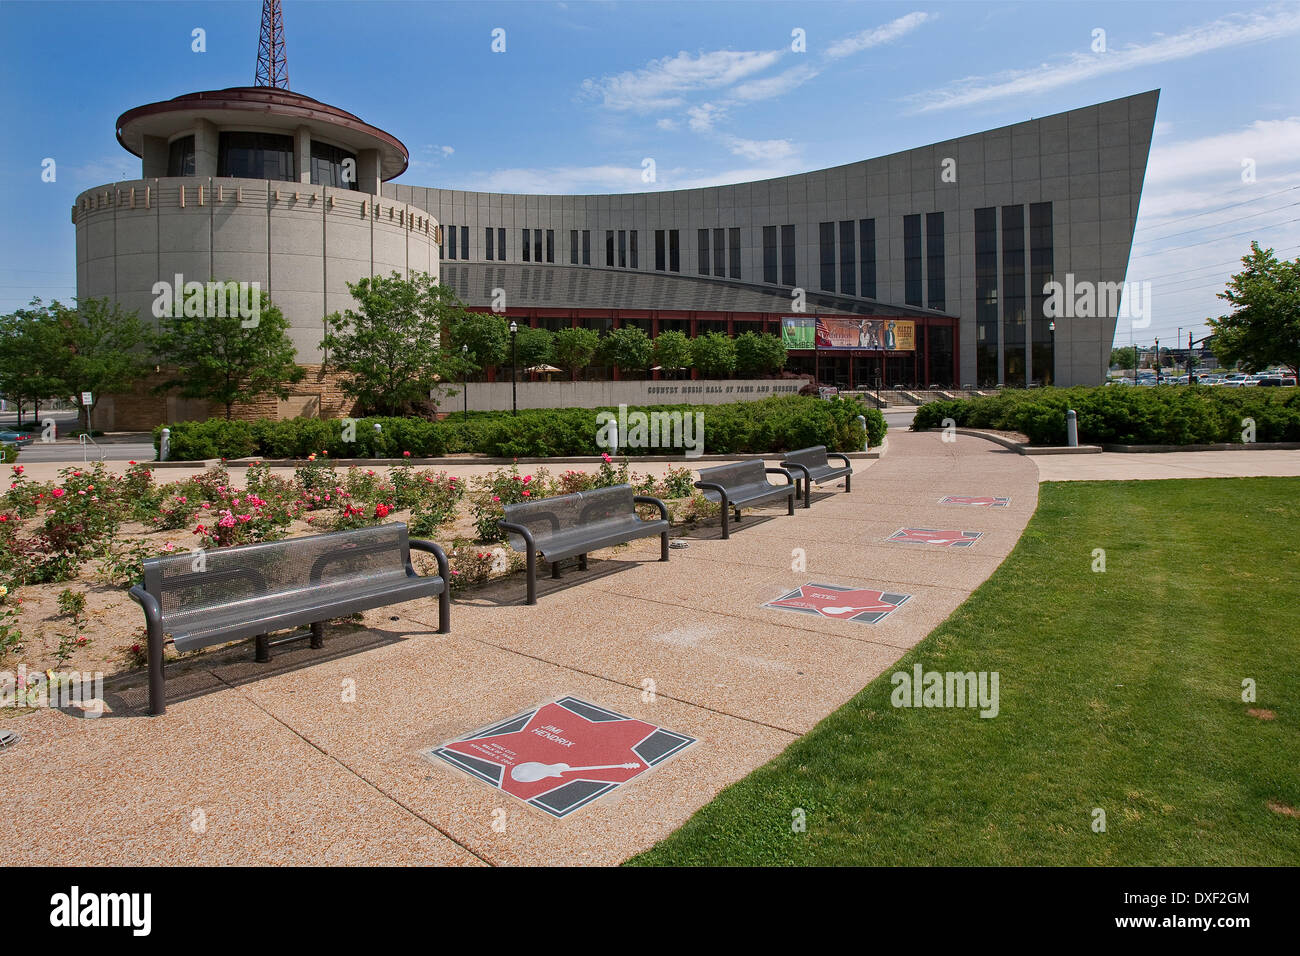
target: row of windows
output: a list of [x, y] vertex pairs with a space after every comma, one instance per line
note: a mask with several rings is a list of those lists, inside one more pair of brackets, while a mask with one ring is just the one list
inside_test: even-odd
[[[739, 228], [698, 229], [698, 273], [707, 276], [711, 274], [717, 277], [741, 278], [741, 237]], [[712, 256], [709, 255], [712, 244]]]
[[[638, 269], [638, 230], [630, 230], [630, 243], [628, 230], [606, 230], [606, 253], [605, 264], [608, 267], [627, 268]], [[617, 259], [615, 255], [615, 235], [617, 235]]]
[[[781, 225], [780, 230], [780, 284], [791, 287], [796, 286], [795, 257], [795, 225]], [[764, 282], [778, 284], [778, 226], [764, 226], [763, 231], [763, 256]]]
[[440, 251], [440, 258], [448, 258], [454, 260], [458, 258], [468, 260], [470, 247], [470, 227], [466, 226], [462, 227], [444, 224], [442, 227], [444, 232], [444, 241]]
[[[841, 221], [837, 222], [824, 222], [819, 224], [819, 257], [821, 290], [869, 298], [877, 298], [876, 268], [875, 219]], [[905, 234], [910, 220], [918, 217], [905, 217]], [[838, 261], [836, 245], [838, 231]]]
[[[219, 133], [217, 175], [223, 177], [273, 180], [290, 182], [296, 179], [294, 137], [277, 134], [233, 131]], [[354, 190], [358, 187], [355, 155], [343, 149], [313, 140], [309, 160], [310, 183], [317, 185]], [[167, 176], [195, 176], [195, 137], [190, 135], [177, 138], [169, 144]]]
[[1050, 318], [1046, 314], [1044, 286], [1051, 281], [1054, 264], [1051, 202], [1029, 204], [1027, 231], [1025, 206], [1019, 205], [975, 209], [976, 377], [981, 386], [1002, 382], [1018, 384], [1050, 384], [1053, 378], [1054, 344]]

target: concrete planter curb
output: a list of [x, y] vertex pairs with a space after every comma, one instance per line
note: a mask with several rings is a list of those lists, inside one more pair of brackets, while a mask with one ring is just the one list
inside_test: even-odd
[[1256, 442], [1254, 443], [1225, 443], [1182, 445], [1129, 445], [1107, 444], [1102, 446], [1106, 452], [1127, 453], [1164, 453], [1210, 451], [1290, 450], [1300, 449], [1300, 442]]
[[[960, 435], [981, 438], [1023, 455], [1033, 456], [1042, 455], [1098, 454], [1104, 450], [1101, 445], [1081, 445], [1076, 447], [1060, 446], [1033, 446], [1025, 445], [999, 435], [973, 429], [955, 428], [954, 433]], [[946, 430], [940, 428], [931, 428], [924, 431], [940, 433]]]
[[[381, 459], [366, 458], [358, 459], [317, 459], [323, 464], [342, 466], [394, 467], [405, 463], [422, 466], [490, 465], [508, 465], [512, 463], [535, 465], [544, 465], [554, 462], [581, 464], [600, 464], [604, 460], [599, 456], [562, 456], [550, 458], [524, 457], [519, 458], [477, 456]], [[729, 462], [754, 457], [761, 457], [768, 460], [779, 460], [785, 453], [775, 452], [762, 455], [741, 454], [737, 455], [703, 455], [693, 458], [681, 456], [649, 455], [628, 456], [629, 467], [638, 462], [671, 462], [689, 465], [694, 462]], [[250, 457], [224, 460], [227, 467], [247, 467], [256, 462], [274, 468], [291, 468], [306, 465], [306, 459], [275, 459]], [[222, 464], [221, 459], [183, 461], [149, 462], [150, 467], [157, 468], [204, 469]], [[881, 458], [888, 449], [887, 439], [882, 445], [869, 450], [843, 453], [852, 460], [873, 460]]]

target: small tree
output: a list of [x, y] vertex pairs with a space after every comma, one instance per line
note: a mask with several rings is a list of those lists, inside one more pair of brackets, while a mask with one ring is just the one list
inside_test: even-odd
[[343, 391], [357, 401], [366, 413], [401, 414], [428, 401], [433, 385], [459, 375], [463, 364], [444, 350], [441, 337], [443, 327], [453, 328], [470, 315], [451, 290], [424, 273], [413, 273], [409, 279], [394, 271], [389, 277], [375, 276], [347, 284], [358, 307], [326, 317], [328, 331], [320, 345], [327, 353], [327, 362], [343, 373]]
[[173, 366], [176, 374], [158, 387], [160, 391], [176, 387], [183, 397], [204, 399], [224, 405], [226, 420], [231, 418], [234, 404], [272, 395], [283, 400], [290, 394], [289, 385], [303, 380], [306, 371], [295, 363], [296, 351], [287, 335], [288, 321], [263, 291], [256, 325], [245, 327], [243, 318], [234, 310], [227, 316], [176, 316], [164, 318], [156, 346], [157, 362]]
[[1247, 371], [1258, 371], [1276, 363], [1287, 367], [1293, 375], [1300, 374], [1300, 257], [1293, 261], [1277, 260], [1272, 249], [1262, 250], [1257, 242], [1251, 242], [1251, 255], [1243, 257], [1243, 271], [1231, 277], [1226, 292], [1217, 294], [1234, 306], [1231, 314], [1207, 321], [1213, 333], [1211, 348], [1225, 367], [1238, 364]]
[[1112, 348], [1110, 359], [1110, 366], [1122, 369], [1133, 369], [1134, 367], [1136, 352], [1136, 348], [1132, 346]]
[[[61, 354], [57, 376], [85, 416], [86, 430], [90, 430], [94, 410], [104, 393], [126, 391], [151, 368], [149, 352], [152, 336], [148, 327], [140, 320], [136, 311], [125, 311], [116, 303], [110, 304], [107, 298], [78, 300], [76, 307], [65, 307], [56, 300], [48, 307], [57, 325]], [[92, 393], [92, 401], [88, 405], [82, 401], [85, 392]]]
[[503, 316], [494, 313], [468, 312], [460, 320], [449, 326], [452, 353], [460, 354], [462, 346], [468, 347], [468, 360], [480, 370], [488, 366], [505, 365], [509, 360], [510, 353], [508, 325]]
[[557, 365], [570, 372], [572, 378], [576, 381], [578, 371], [590, 364], [600, 344], [599, 335], [594, 330], [581, 327], [562, 329], [555, 333], [554, 342], [554, 353]]
[[724, 333], [714, 332], [696, 337], [692, 342], [692, 352], [693, 364], [704, 376], [725, 377], [734, 373], [736, 366], [736, 351], [735, 342]]
[[16, 403], [20, 425], [22, 403], [30, 400], [38, 413], [40, 400], [68, 391], [59, 376], [65, 357], [61, 331], [53, 313], [37, 298], [32, 301], [29, 309], [20, 309], [11, 314], [0, 316], [0, 394]]
[[520, 366], [525, 369], [546, 364], [554, 364], [554, 334], [545, 328], [520, 328], [517, 333], [516, 340], [517, 355]]
[[643, 330], [635, 326], [628, 326], [611, 331], [603, 340], [601, 346], [602, 356], [607, 363], [618, 366], [622, 371], [644, 371], [650, 366], [653, 354], [653, 346], [650, 338]]
[[787, 357], [786, 348], [782, 340], [776, 336], [747, 331], [738, 336], [735, 341], [736, 363], [736, 373], [741, 377], [751, 377], [777, 373], [784, 367]]
[[691, 368], [692, 363], [692, 352], [690, 339], [683, 333], [678, 331], [663, 331], [654, 340], [654, 361], [662, 371], [673, 373]]

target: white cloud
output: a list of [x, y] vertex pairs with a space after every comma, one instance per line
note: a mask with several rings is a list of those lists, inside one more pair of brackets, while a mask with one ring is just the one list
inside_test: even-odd
[[875, 47], [894, 42], [927, 22], [936, 19], [935, 15], [922, 12], [913, 12], [878, 27], [867, 29], [834, 42], [827, 48], [826, 55], [833, 59], [842, 58]]
[[774, 76], [759, 78], [739, 84], [731, 92], [731, 97], [734, 101], [751, 102], [772, 98], [783, 95], [800, 86], [819, 75], [821, 71], [812, 65], [800, 65], [784, 71]]
[[697, 132], [706, 132], [712, 130], [716, 120], [725, 112], [720, 108], [711, 103], [705, 103], [687, 110], [688, 124], [691, 130]]
[[1147, 183], [1155, 185], [1206, 176], [1216, 176], [1220, 181], [1240, 185], [1243, 159], [1254, 159], [1257, 178], [1286, 169], [1295, 170], [1300, 152], [1300, 116], [1277, 120], [1257, 120], [1241, 129], [1166, 145], [1153, 145], [1148, 164]]
[[753, 161], [764, 160], [781, 160], [793, 157], [797, 151], [789, 140], [782, 139], [768, 140], [758, 140], [746, 139], [734, 136], [726, 136], [724, 140], [725, 145], [734, 154]]
[[674, 131], [678, 129], [679, 125], [677, 121], [673, 119], [665, 117], [660, 119], [656, 122], [656, 127], [661, 130], [670, 131]]
[[1102, 76], [1187, 58], [1222, 49], [1289, 36], [1300, 32], [1300, 9], [1293, 7], [1268, 13], [1232, 15], [1176, 34], [1160, 36], [1145, 43], [1133, 44], [1104, 53], [1075, 53], [1035, 69], [1005, 72], [989, 77], [974, 77], [912, 97], [919, 112], [965, 107], [990, 101], [1036, 94], [1081, 83]]
[[586, 96], [600, 100], [605, 108], [618, 111], [651, 112], [680, 107], [685, 104], [685, 93], [726, 88], [775, 64], [782, 55], [782, 51], [738, 51], [718, 50], [693, 55], [684, 51], [674, 56], [652, 61], [644, 68], [598, 79], [585, 79], [580, 87]]

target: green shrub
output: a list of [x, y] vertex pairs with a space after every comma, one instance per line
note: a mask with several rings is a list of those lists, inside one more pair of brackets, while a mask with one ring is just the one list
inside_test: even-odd
[[1080, 442], [1091, 444], [1159, 444], [1172, 445], [1242, 443], [1248, 420], [1255, 422], [1255, 442], [1300, 441], [1300, 392], [1295, 389], [1232, 389], [1197, 386], [1120, 387], [1102, 386], [1061, 389], [1008, 390], [996, 396], [931, 402], [919, 407], [913, 421], [913, 430], [942, 427], [947, 418], [960, 427], [1017, 431], [1026, 435], [1032, 445], [1063, 445], [1066, 441], [1066, 411], [1076, 410]]
[[[516, 416], [506, 412], [474, 412], [469, 415], [453, 414], [437, 422], [416, 418], [366, 418], [353, 422], [353, 441], [345, 441], [345, 420], [213, 421], [176, 423], [171, 426], [173, 458], [180, 460], [223, 458], [307, 458], [315, 454], [318, 468], [335, 459], [427, 457], [472, 453], [504, 458], [590, 456], [604, 451], [596, 445], [598, 408], [524, 409]], [[704, 415], [704, 452], [722, 454], [773, 454], [821, 443], [836, 451], [861, 450], [863, 437], [857, 416], [866, 417], [871, 446], [879, 446], [887, 428], [881, 413], [847, 397], [827, 401], [805, 396], [784, 396], [729, 404], [655, 406], [628, 410]], [[669, 448], [619, 449], [631, 456], [670, 452]]]

